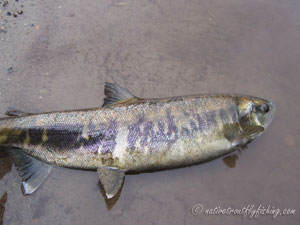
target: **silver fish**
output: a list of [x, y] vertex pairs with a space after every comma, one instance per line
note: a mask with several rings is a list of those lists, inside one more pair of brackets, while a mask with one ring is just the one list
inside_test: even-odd
[[21, 175], [24, 194], [31, 194], [40, 186], [47, 177], [53, 165], [64, 167], [79, 169], [98, 170], [100, 182], [108, 199], [113, 197], [121, 190], [125, 173], [135, 173], [181, 167], [208, 161], [227, 154], [246, 145], [263, 133], [270, 124], [274, 116], [275, 108], [272, 102], [257, 97], [231, 94], [206, 94], [156, 99], [142, 99], [135, 96], [127, 90], [113, 83], [106, 83], [104, 105], [100, 108], [31, 114], [18, 111], [11, 111], [7, 112], [8, 117], [0, 119], [0, 146], [10, 154]]

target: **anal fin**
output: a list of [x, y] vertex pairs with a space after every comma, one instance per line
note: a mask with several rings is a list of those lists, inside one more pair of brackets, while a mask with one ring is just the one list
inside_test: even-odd
[[50, 173], [52, 168], [52, 166], [35, 159], [28, 155], [22, 152], [20, 149], [15, 148], [13, 149], [9, 149], [8, 152], [17, 168], [22, 179], [22, 186], [23, 194], [26, 195], [32, 194], [34, 191], [38, 189], [40, 185], [44, 182]]
[[110, 199], [114, 197], [119, 191], [122, 187], [124, 180], [125, 175], [124, 171], [118, 168], [108, 167], [101, 167], [97, 169], [97, 171], [99, 175], [100, 182], [103, 187], [104, 190], [107, 198]]

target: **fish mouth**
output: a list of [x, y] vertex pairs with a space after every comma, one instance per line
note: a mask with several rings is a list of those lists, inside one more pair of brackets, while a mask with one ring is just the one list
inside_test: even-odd
[[264, 128], [267, 129], [271, 123], [275, 116], [275, 114], [276, 108], [277, 108], [275, 103], [271, 101], [268, 101], [269, 107], [270, 107], [270, 111], [268, 113], [266, 117], [265, 124]]

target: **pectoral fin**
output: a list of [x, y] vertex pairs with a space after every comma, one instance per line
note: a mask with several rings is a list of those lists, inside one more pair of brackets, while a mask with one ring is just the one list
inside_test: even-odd
[[23, 194], [26, 195], [32, 194], [46, 179], [50, 173], [52, 168], [52, 166], [44, 163], [35, 159], [24, 153], [19, 149], [10, 149], [6, 152], [8, 152], [17, 168], [22, 179], [22, 186]]
[[246, 140], [252, 140], [258, 135], [265, 130], [264, 129], [262, 126], [256, 125], [251, 125], [242, 127], [237, 123], [233, 124], [228, 124], [224, 125], [224, 136], [227, 140], [231, 142], [233, 146], [236, 146], [242, 144], [247, 144]]
[[224, 136], [227, 140], [231, 142], [233, 146], [236, 146], [240, 141], [243, 137], [241, 137], [242, 132], [241, 128], [238, 123], [233, 123], [235, 124], [225, 124], [224, 127]]
[[248, 126], [243, 129], [244, 131], [244, 135], [248, 137], [255, 137], [259, 134], [264, 131], [264, 127], [257, 125], [250, 125], [252, 126]]
[[97, 169], [97, 171], [99, 175], [100, 182], [103, 187], [104, 190], [107, 198], [110, 199], [114, 197], [122, 187], [124, 180], [125, 174], [123, 170], [117, 168], [111, 167], [101, 167]]

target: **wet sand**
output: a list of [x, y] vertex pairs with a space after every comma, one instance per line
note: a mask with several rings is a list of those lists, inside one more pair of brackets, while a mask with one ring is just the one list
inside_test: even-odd
[[[56, 168], [38, 191], [32, 195], [24, 197], [20, 189], [20, 179], [14, 166], [0, 181], [1, 211], [4, 206], [3, 224], [144, 224], [299, 224], [300, 218], [300, 168], [299, 157], [300, 123], [298, 117], [300, 113], [299, 99], [300, 67], [300, 2], [295, 0], [281, 2], [268, 0], [264, 1], [221, 0], [181, 1], [144, 0], [134, 1], [117, 0], [109, 1], [33, 1], [9, 1], [7, 6], [0, 6], [0, 112], [2, 117], [9, 106], [28, 112], [37, 112], [102, 106], [104, 81], [115, 82], [127, 88], [139, 97], [148, 98], [204, 93], [239, 93], [253, 95], [274, 101], [277, 106], [276, 116], [266, 133], [250, 144], [247, 149], [228, 159], [221, 158], [205, 164], [175, 170], [127, 176], [119, 200], [109, 212], [99, 191], [97, 173], [60, 168]], [[217, 207], [238, 209], [253, 205], [255, 210], [260, 206], [297, 210], [295, 215], [284, 215], [274, 218], [270, 215], [261, 215], [254, 219], [237, 215], [192, 215], [192, 207], [197, 204], [203, 204], [204, 210]], [[22, 9], [22, 14], [7, 16], [8, 12], [17, 13]]]

